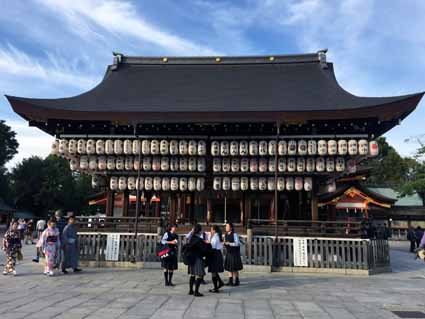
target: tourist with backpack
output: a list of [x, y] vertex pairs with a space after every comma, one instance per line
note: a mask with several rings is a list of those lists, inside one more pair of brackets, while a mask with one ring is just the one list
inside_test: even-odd
[[161, 266], [164, 272], [165, 286], [175, 286], [172, 282], [173, 272], [178, 269], [177, 252], [178, 235], [176, 233], [176, 225], [172, 225], [168, 227], [167, 232], [163, 236], [160, 243], [164, 246], [162, 247], [167, 250], [166, 257], [161, 257]]
[[212, 250], [209, 255], [208, 262], [208, 270], [211, 274], [214, 287], [215, 288], [208, 290], [214, 293], [218, 293], [220, 288], [224, 286], [224, 284], [220, 277], [219, 273], [223, 273], [224, 271], [222, 250], [223, 248], [223, 240], [222, 233], [220, 227], [216, 225], [211, 228], [211, 233], [210, 242]]

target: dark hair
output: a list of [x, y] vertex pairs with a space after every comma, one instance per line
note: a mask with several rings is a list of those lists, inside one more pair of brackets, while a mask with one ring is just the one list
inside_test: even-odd
[[228, 224], [231, 230], [231, 232], [234, 232], [234, 227], [233, 223], [229, 222], [225, 224], [227, 224], [227, 226]]
[[176, 227], [177, 229], [177, 225], [175, 224], [169, 224], [167, 228], [167, 232], [170, 232], [173, 227]]
[[47, 224], [48, 224], [48, 225], [53, 223], [57, 223], [56, 219], [53, 219], [53, 218], [49, 220]]
[[193, 234], [195, 234], [193, 235], [198, 234], [202, 232], [202, 226], [200, 224], [196, 224], [193, 229]]
[[214, 231], [218, 234], [220, 242], [223, 242], [223, 238], [221, 228], [217, 225], [215, 225], [212, 227]]

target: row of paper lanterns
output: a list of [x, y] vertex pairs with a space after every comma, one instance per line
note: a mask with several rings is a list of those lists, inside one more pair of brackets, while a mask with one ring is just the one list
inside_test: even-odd
[[[53, 154], [62, 155], [66, 154], [111, 155], [137, 155], [140, 151], [142, 155], [178, 155], [203, 156], [207, 154], [206, 140], [170, 140], [109, 140], [62, 139], [53, 141], [52, 150]], [[377, 156], [379, 151], [377, 141], [372, 141], [368, 142], [366, 139], [334, 140], [322, 140], [278, 140], [277, 145], [278, 155], [358, 155], [364, 155]], [[267, 141], [263, 140], [259, 141], [254, 140], [250, 141], [211, 141], [211, 155], [216, 156], [261, 156], [275, 156], [276, 140]]]
[[[110, 178], [110, 183], [109, 185], [111, 190], [118, 190], [122, 191], [127, 190], [136, 190], [138, 187], [140, 190], [167, 191], [203, 191], [205, 188], [205, 177], [158, 177], [160, 176], [152, 177], [126, 177], [122, 176], [120, 177], [114, 176]], [[95, 188], [99, 184], [92, 180], [92, 184]], [[92, 177], [95, 179], [98, 177]]]
[[304, 190], [308, 191], [312, 190], [313, 182], [312, 177], [278, 177], [276, 182], [274, 177], [235, 177], [214, 177], [213, 182], [213, 189], [216, 191], [224, 190], [222, 191], [245, 191], [249, 190], [256, 191], [274, 191], [276, 185], [278, 191], [289, 190], [287, 191], [295, 190], [299, 191], [304, 189]]

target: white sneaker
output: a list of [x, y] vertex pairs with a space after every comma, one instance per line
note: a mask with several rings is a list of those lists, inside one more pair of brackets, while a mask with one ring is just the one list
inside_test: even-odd
[[13, 270], [12, 275], [14, 276], [18, 275], [17, 274], [16, 270]]
[[5, 269], [3, 272], [3, 275], [8, 275], [8, 273]]
[[54, 276], [54, 272], [53, 271], [49, 271], [48, 276]]

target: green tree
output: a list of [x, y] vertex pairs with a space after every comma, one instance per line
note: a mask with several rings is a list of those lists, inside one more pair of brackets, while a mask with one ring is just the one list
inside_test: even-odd
[[425, 163], [421, 160], [416, 160], [423, 158], [425, 154], [425, 147], [421, 147], [417, 152], [414, 158], [409, 158], [405, 160], [408, 166], [408, 175], [405, 183], [400, 186], [400, 192], [402, 196], [411, 195], [417, 193], [421, 197], [424, 207], [425, 205]]
[[6, 163], [11, 160], [16, 153], [19, 145], [16, 139], [16, 133], [7, 125], [6, 125], [4, 120], [0, 120], [0, 168], [3, 168]]

